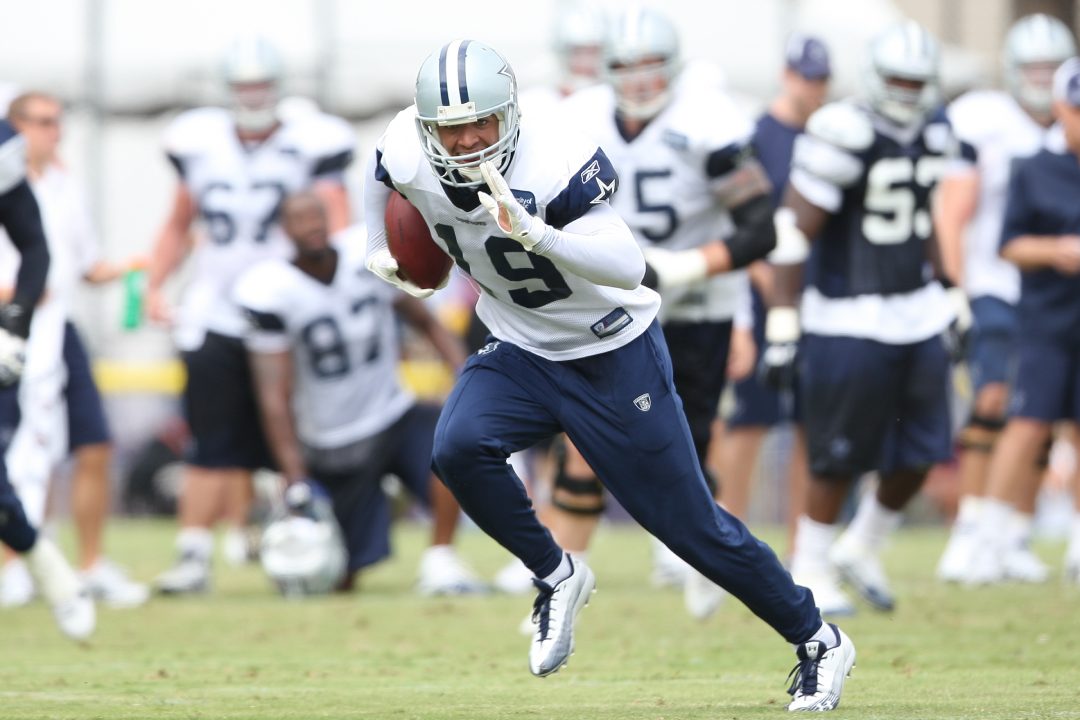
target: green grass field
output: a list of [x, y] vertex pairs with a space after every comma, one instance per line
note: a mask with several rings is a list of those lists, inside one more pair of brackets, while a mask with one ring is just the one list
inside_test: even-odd
[[[579, 622], [576, 654], [564, 671], [541, 681], [528, 674], [527, 641], [515, 628], [531, 607], [531, 598], [499, 596], [462, 599], [421, 599], [412, 592], [413, 575], [427, 530], [405, 525], [396, 532], [397, 557], [369, 574], [356, 595], [290, 603], [274, 595], [257, 567], [232, 570], [219, 565], [213, 594], [198, 598], [156, 599], [138, 610], [99, 609], [99, 630], [89, 647], [73, 646], [59, 635], [42, 605], [0, 612], [0, 718], [234, 718], [525, 719], [653, 720], [779, 717], [785, 711], [785, 675], [795, 661], [790, 647], [738, 603], [730, 601], [708, 623], [696, 623], [685, 614], [680, 593], [649, 587], [650, 545], [641, 531], [603, 527], [591, 559], [600, 588]], [[858, 648], [858, 664], [835, 716], [866, 718], [1080, 718], [1080, 591], [1054, 582], [1042, 587], [1005, 587], [979, 591], [941, 587], [932, 580], [932, 569], [944, 542], [943, 531], [904, 530], [886, 558], [901, 597], [898, 612], [887, 616], [868, 610], [843, 624]], [[173, 529], [170, 524], [128, 521], [110, 529], [111, 552], [140, 578], [151, 578], [170, 558]], [[462, 538], [463, 554], [490, 577], [509, 556], [474, 530]], [[1040, 547], [1057, 568], [1061, 546]]]

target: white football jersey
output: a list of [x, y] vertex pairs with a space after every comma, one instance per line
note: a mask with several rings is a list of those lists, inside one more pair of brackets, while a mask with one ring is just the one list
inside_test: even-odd
[[[669, 105], [630, 142], [623, 137], [616, 122], [615, 94], [609, 85], [592, 86], [573, 95], [562, 104], [562, 116], [600, 145], [620, 175], [621, 189], [611, 204], [626, 221], [640, 244], [672, 250], [692, 249], [729, 236], [735, 229], [729, 213], [717, 200], [712, 190], [733, 169], [740, 152], [749, 144], [754, 122], [712, 84], [698, 83], [692, 88], [680, 83]], [[747, 283], [744, 270], [709, 277], [690, 287], [670, 294], [665, 291], [661, 316], [665, 320], [699, 321], [729, 320], [734, 316], [739, 295]]]
[[291, 114], [268, 140], [248, 148], [239, 141], [231, 114], [223, 108], [201, 108], [181, 114], [166, 131], [166, 151], [196, 203], [206, 236], [196, 251], [194, 274], [180, 311], [177, 344], [184, 349], [198, 348], [207, 329], [236, 338], [244, 332], [245, 321], [230, 299], [231, 287], [240, 273], [262, 259], [290, 257], [292, 249], [277, 223], [278, 207], [285, 196], [309, 187], [317, 178], [339, 179], [351, 159], [356, 139], [350, 126], [341, 119], [319, 113]]
[[1048, 131], [1033, 120], [1007, 92], [982, 90], [970, 92], [957, 99], [948, 108], [948, 117], [958, 136], [976, 149], [979, 184], [979, 199], [975, 214], [965, 231], [964, 286], [970, 297], [992, 296], [1014, 305], [1019, 300], [1020, 290], [1019, 270], [999, 256], [999, 248], [1011, 166], [1015, 160], [1035, 154], [1042, 146]]
[[[451, 202], [443, 186], [422, 151], [415, 125], [415, 108], [408, 108], [395, 117], [378, 143], [378, 170], [421, 211], [436, 241], [481, 288], [476, 312], [494, 336], [550, 360], [568, 360], [594, 355], [623, 346], [645, 331], [658, 312], [660, 296], [642, 285], [632, 290], [603, 286], [556, 265], [550, 258], [526, 251], [518, 242], [506, 236], [481, 204], [466, 212]], [[595, 144], [546, 124], [523, 122], [514, 159], [505, 176], [514, 196], [531, 212], [559, 230], [574, 222], [572, 232], [588, 235], [589, 208], [607, 202], [618, 182], [606, 157]], [[476, 196], [467, 190], [458, 190], [474, 201]]]
[[370, 273], [364, 265], [365, 243], [361, 230], [350, 230], [335, 237], [333, 244], [339, 254], [337, 270], [331, 284], [323, 284], [284, 259], [267, 259], [241, 275], [232, 294], [250, 322], [245, 342], [252, 352], [291, 352], [294, 370], [293, 405], [298, 436], [305, 445], [319, 449], [337, 448], [377, 434], [394, 423], [415, 403], [415, 398], [398, 381], [399, 341], [393, 307], [399, 292]]

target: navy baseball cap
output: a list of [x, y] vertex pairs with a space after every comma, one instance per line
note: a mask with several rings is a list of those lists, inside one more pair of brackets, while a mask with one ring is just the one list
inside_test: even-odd
[[786, 66], [809, 80], [825, 79], [831, 76], [831, 68], [828, 48], [822, 40], [816, 37], [808, 35], [796, 34], [789, 39], [786, 48]]
[[1053, 96], [1055, 100], [1063, 101], [1073, 107], [1080, 108], [1080, 58], [1073, 57], [1063, 62], [1055, 72], [1053, 79]]

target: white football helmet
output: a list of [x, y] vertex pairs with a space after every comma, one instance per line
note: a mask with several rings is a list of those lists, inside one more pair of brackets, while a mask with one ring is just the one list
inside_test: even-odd
[[1006, 87], [1018, 102], [1032, 113], [1044, 115], [1050, 112], [1052, 97], [1052, 76], [1058, 65], [1076, 54], [1076, 47], [1073, 36], [1067, 26], [1058, 19], [1042, 14], [1024, 16], [1013, 24], [1007, 34], [1003, 54], [1003, 75]]
[[924, 119], [940, 102], [939, 68], [940, 64], [940, 49], [937, 41], [929, 32], [913, 21], [907, 21], [889, 28], [871, 42], [869, 64], [866, 81], [867, 98], [871, 107], [882, 116], [902, 126], [911, 125]]
[[223, 74], [229, 90], [233, 114], [237, 127], [243, 131], [257, 133], [269, 130], [278, 120], [276, 109], [279, 97], [279, 85], [282, 73], [282, 64], [278, 52], [265, 38], [255, 35], [245, 35], [235, 39], [225, 54], [223, 64]]
[[[264, 570], [282, 594], [289, 598], [330, 593], [341, 581], [347, 568], [347, 552], [342, 539], [340, 528], [327, 500], [310, 497], [309, 490], [307, 502], [289, 502], [293, 510], [289, 515], [273, 522], [265, 529], [261, 540], [260, 559]], [[292, 486], [288, 491], [306, 490], [306, 486]]]
[[658, 114], [669, 102], [673, 82], [681, 67], [679, 36], [670, 19], [658, 9], [634, 4], [619, 13], [612, 20], [605, 49], [605, 65], [608, 79], [615, 91], [617, 108], [625, 117], [647, 120]]
[[[519, 138], [519, 113], [517, 80], [511, 67], [501, 55], [486, 44], [469, 40], [454, 40], [431, 54], [423, 63], [417, 76], [415, 98], [417, 131], [425, 154], [442, 183], [456, 187], [480, 187], [483, 183], [479, 168], [481, 162], [492, 161], [501, 173], [507, 172]], [[438, 127], [469, 123], [493, 114], [499, 124], [498, 141], [479, 152], [458, 156], [452, 156], [440, 142]]]
[[598, 82], [602, 75], [604, 46], [607, 33], [606, 18], [602, 9], [595, 5], [583, 2], [572, 6], [558, 16], [553, 35], [553, 48], [559, 64], [560, 88], [567, 94]]

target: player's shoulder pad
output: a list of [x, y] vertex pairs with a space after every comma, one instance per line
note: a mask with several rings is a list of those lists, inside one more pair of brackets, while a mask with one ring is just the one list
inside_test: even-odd
[[232, 117], [227, 109], [215, 107], [204, 107], [186, 111], [177, 116], [167, 127], [164, 134], [164, 144], [166, 152], [172, 156], [187, 157], [199, 154], [219, 140], [221, 136], [233, 132]]
[[0, 120], [0, 194], [7, 193], [26, 178], [26, 151], [24, 138], [16, 132], [12, 126], [5, 120]]
[[720, 177], [734, 170], [753, 153], [751, 144], [754, 128], [752, 116], [727, 93], [710, 85], [702, 85], [694, 92], [685, 87], [675, 97], [663, 135], [663, 141], [674, 150], [690, 156], [692, 164], [703, 168], [710, 179]]
[[296, 283], [298, 270], [287, 261], [279, 258], [271, 258], [259, 262], [241, 274], [232, 290], [234, 301], [246, 311], [273, 314], [282, 317], [290, 304], [291, 289]]
[[400, 111], [390, 122], [383, 134], [376, 143], [376, 158], [375, 179], [392, 187], [396, 184], [408, 185], [415, 180], [420, 169], [426, 165], [427, 161], [423, 154], [417, 134], [415, 121], [416, 109], [414, 105]]
[[315, 175], [343, 170], [351, 162], [356, 144], [356, 135], [351, 125], [342, 118], [321, 112], [310, 112], [300, 114], [287, 120], [285, 126], [289, 142], [305, 156], [315, 162]]
[[560, 101], [557, 108], [560, 114], [571, 122], [577, 122], [584, 118], [593, 121], [604, 121], [610, 123], [615, 107], [614, 93], [610, 85], [606, 83], [600, 83], [580, 89], [574, 92]]
[[852, 153], [860, 153], [871, 147], [875, 138], [875, 131], [869, 116], [850, 102], [834, 102], [824, 106], [812, 114], [807, 123], [806, 134]]
[[526, 185], [541, 189], [542, 197], [536, 199], [544, 208], [544, 220], [555, 228], [562, 228], [586, 214], [592, 207], [609, 201], [618, 188], [618, 176], [611, 162], [601, 148], [571, 133], [561, 134], [562, 142], [559, 147], [534, 146], [530, 154], [538, 161], [530, 174], [537, 180]]

